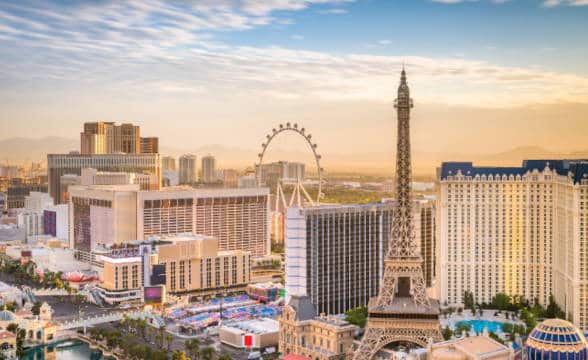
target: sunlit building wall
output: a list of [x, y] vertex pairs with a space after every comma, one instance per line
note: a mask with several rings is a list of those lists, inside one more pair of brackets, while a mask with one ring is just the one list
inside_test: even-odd
[[444, 163], [440, 169], [439, 180], [438, 217], [439, 288], [442, 302], [451, 305], [461, 305], [464, 291], [471, 291], [477, 303], [489, 303], [498, 292], [522, 296], [530, 300], [536, 299], [545, 306], [551, 293], [575, 324], [584, 329], [588, 328], [588, 258], [586, 200], [588, 189], [588, 162], [559, 160], [524, 161], [522, 167], [475, 167], [470, 163]]

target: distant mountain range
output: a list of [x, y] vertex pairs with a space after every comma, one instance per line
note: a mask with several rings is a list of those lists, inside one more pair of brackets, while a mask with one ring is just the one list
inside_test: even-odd
[[[413, 162], [415, 173], [426, 174], [433, 174], [437, 166], [444, 161], [472, 161], [477, 164], [484, 165], [519, 165], [523, 159], [554, 158], [588, 158], [588, 150], [579, 150], [567, 153], [558, 153], [536, 146], [522, 146], [507, 151], [490, 154], [484, 154], [437, 152], [427, 152], [416, 149], [413, 154]], [[21, 138], [0, 139], [0, 163], [21, 163], [46, 161], [46, 153], [67, 153], [73, 150], [79, 150], [79, 140], [59, 137], [29, 138]], [[323, 153], [321, 163], [325, 170], [335, 172], [352, 170], [359, 172], [379, 173], [392, 175], [395, 153], [379, 152], [359, 152], [357, 153]], [[212, 144], [191, 149], [164, 147], [160, 149], [162, 154], [171, 155], [176, 157], [186, 153], [192, 153], [199, 157], [209, 154], [214, 154], [221, 167], [234, 167], [239, 168], [252, 167], [257, 160], [258, 150], [239, 148]], [[284, 150], [277, 147], [271, 149], [271, 159], [299, 159], [304, 162], [310, 163], [312, 159], [308, 152]]]

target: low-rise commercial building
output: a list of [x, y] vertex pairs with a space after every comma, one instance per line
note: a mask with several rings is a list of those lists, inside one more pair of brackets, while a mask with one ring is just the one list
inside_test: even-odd
[[142, 279], [143, 273], [142, 260], [141, 256], [131, 256], [113, 253], [101, 256], [104, 267], [102, 283], [98, 287], [103, 300], [110, 304], [116, 304], [129, 302], [140, 301], [142, 297]]
[[237, 348], [260, 349], [277, 346], [279, 341], [279, 322], [275, 320], [267, 318], [260, 318], [251, 320], [227, 323], [223, 323], [219, 331], [219, 337], [221, 342]]
[[185, 235], [164, 240], [170, 244], [157, 245], [157, 263], [165, 266], [166, 288], [169, 293], [213, 294], [220, 290], [231, 290], [244, 289], [251, 280], [251, 256], [249, 252], [239, 250], [231, 251], [219, 251], [219, 240], [213, 237], [197, 235]]
[[480, 335], [482, 336], [466, 337], [462, 338], [429, 345], [426, 359], [435, 360], [490, 360], [511, 360], [515, 358], [513, 349], [510, 348], [492, 339], [486, 335]]

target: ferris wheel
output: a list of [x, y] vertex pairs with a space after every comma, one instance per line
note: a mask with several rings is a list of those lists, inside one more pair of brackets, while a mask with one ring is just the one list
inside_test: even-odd
[[[317, 151], [318, 145], [312, 142], [312, 136], [310, 133], [306, 133], [305, 128], [301, 127], [301, 129], [296, 123], [292, 124], [288, 122], [285, 124], [279, 124], [278, 128], [273, 128], [271, 132], [266, 135], [266, 141], [260, 145], [262, 145], [262, 150], [258, 155], [257, 171], [256, 174], [258, 186], [261, 186], [261, 168], [263, 164], [264, 156], [271, 142], [280, 134], [287, 132], [292, 132], [297, 134], [305, 140], [309, 146], [314, 156], [318, 178], [318, 191], [315, 202], [318, 204], [322, 195], [323, 169], [320, 164], [321, 156]], [[312, 202], [312, 200], [302, 185], [300, 179], [297, 184], [296, 191], [302, 190], [308, 199]]]

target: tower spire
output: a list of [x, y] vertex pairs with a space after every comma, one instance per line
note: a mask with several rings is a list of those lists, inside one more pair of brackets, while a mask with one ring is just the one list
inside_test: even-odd
[[439, 320], [439, 302], [428, 298], [422, 270], [422, 259], [416, 245], [413, 228], [413, 221], [411, 187], [410, 111], [413, 105], [406, 79], [406, 73], [403, 65], [397, 98], [394, 103], [397, 113], [398, 122], [397, 131], [396, 178], [396, 200], [397, 204], [393, 218], [391, 239], [389, 249], [384, 261], [384, 267], [378, 296], [369, 300], [367, 326], [361, 343], [354, 355], [354, 360], [371, 360], [382, 347], [390, 343], [409, 343], [413, 346], [425, 347], [432, 341], [442, 341]]

